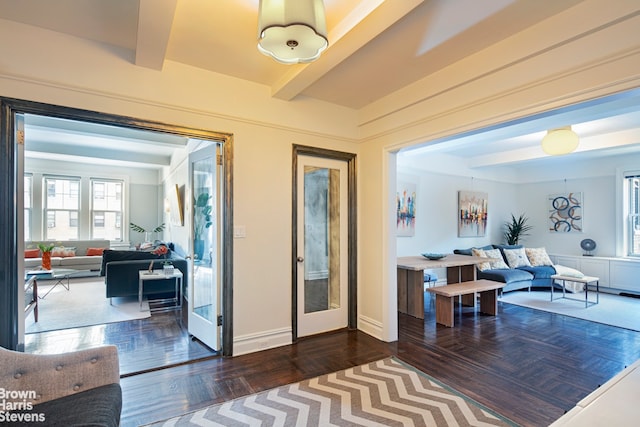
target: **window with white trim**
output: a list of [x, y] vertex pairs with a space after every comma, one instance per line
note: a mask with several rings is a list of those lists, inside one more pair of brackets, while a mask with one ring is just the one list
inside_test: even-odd
[[636, 256], [640, 257], [640, 172], [629, 172], [625, 174], [625, 185], [627, 200], [625, 209], [626, 221], [625, 251], [628, 256]]
[[91, 178], [91, 234], [93, 239], [123, 240], [122, 218], [123, 206], [123, 190], [124, 182], [120, 180], [111, 180], [97, 179]]
[[32, 240], [32, 236], [33, 200], [33, 178], [32, 174], [25, 174], [24, 179], [24, 240], [28, 241]]
[[[79, 233], [79, 228], [77, 222], [78, 215], [80, 208], [80, 178], [74, 177], [44, 176], [44, 185], [46, 192], [44, 211], [44, 216], [46, 220], [46, 226], [44, 230], [45, 240], [71, 240], [78, 239]], [[72, 217], [76, 218], [75, 226], [73, 225]]]

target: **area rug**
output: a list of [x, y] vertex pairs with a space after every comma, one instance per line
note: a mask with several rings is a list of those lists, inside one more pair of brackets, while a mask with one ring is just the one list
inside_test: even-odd
[[106, 296], [104, 278], [100, 277], [92, 278], [74, 278], [70, 280], [69, 290], [65, 289], [61, 284], [51, 288], [57, 282], [53, 280], [38, 280], [38, 295], [44, 295], [51, 290], [43, 299], [38, 299], [39, 321], [35, 322], [33, 311], [26, 319], [25, 333], [34, 333], [130, 320], [146, 318], [150, 316], [148, 301], [143, 300], [143, 307], [141, 312], [137, 298], [113, 298], [112, 305]]
[[386, 359], [236, 399], [167, 420], [151, 424], [149, 426], [185, 426], [189, 425], [238, 426], [404, 426], [515, 426], [516, 424], [418, 370], [394, 358]]
[[[579, 300], [555, 299], [563, 294], [560, 292], [554, 292], [554, 301], [550, 301], [550, 291], [517, 291], [505, 293], [499, 300], [503, 302], [545, 311], [564, 315], [636, 331], [640, 331], [640, 299], [605, 293], [599, 293], [599, 304], [585, 308], [583, 292], [567, 294], [568, 297]], [[589, 292], [589, 300], [594, 301], [595, 293]]]

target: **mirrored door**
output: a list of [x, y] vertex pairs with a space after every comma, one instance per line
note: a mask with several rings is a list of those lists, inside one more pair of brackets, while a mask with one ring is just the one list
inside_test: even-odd
[[298, 160], [298, 189], [297, 202], [298, 233], [297, 304], [297, 331], [299, 337], [342, 328], [348, 325], [348, 193], [347, 162], [314, 157], [300, 156]]

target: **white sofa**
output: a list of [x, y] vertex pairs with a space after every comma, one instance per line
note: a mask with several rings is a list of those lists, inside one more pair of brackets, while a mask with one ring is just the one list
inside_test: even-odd
[[[63, 257], [57, 256], [52, 256], [52, 268], [63, 268], [99, 272], [102, 264], [102, 255], [87, 255], [87, 250], [91, 248], [97, 248], [108, 249], [110, 246], [110, 240], [74, 240], [72, 241], [31, 241], [25, 242], [25, 256], [29, 250], [37, 249], [39, 243], [51, 244], [52, 243], [57, 247], [63, 247], [71, 250], [64, 251], [69, 255], [73, 252], [73, 256], [68, 256]], [[29, 270], [38, 269], [41, 265], [41, 256], [34, 258], [29, 258], [25, 257], [25, 269]]]

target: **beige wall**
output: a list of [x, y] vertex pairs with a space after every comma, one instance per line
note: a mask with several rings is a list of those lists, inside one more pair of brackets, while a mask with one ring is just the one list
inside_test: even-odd
[[133, 66], [131, 53], [0, 20], [0, 39], [21, 42], [0, 44], [0, 95], [135, 117], [234, 134], [235, 147], [234, 224], [246, 226], [246, 239], [235, 239], [234, 303], [235, 349], [239, 352], [259, 350], [258, 341], [272, 347], [290, 341], [291, 144], [304, 144], [357, 153], [359, 226], [359, 327], [378, 338], [391, 341], [397, 339], [395, 302], [395, 240], [393, 224], [393, 198], [388, 188], [396, 189], [394, 149], [536, 113], [541, 111], [640, 86], [640, 46], [636, 35], [640, 17], [613, 21], [638, 8], [636, 0], [599, 1], [585, 1], [566, 12], [421, 81], [359, 111], [305, 99], [286, 102], [269, 98], [269, 88], [166, 61], [162, 73]]

